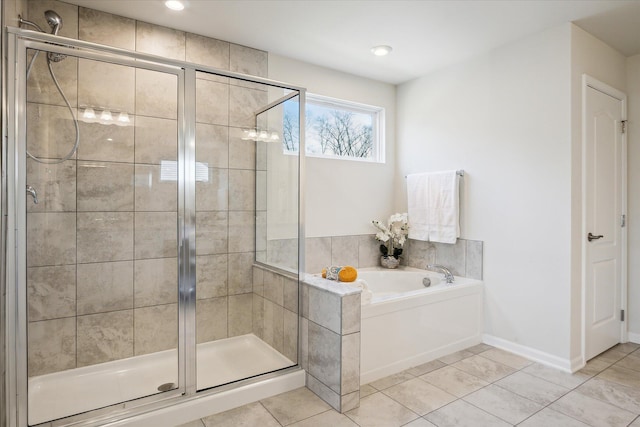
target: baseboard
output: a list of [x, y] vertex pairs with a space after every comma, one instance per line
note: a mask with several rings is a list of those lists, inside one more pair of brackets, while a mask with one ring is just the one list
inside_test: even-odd
[[572, 360], [563, 358], [529, 347], [487, 334], [483, 334], [483, 343], [502, 349], [534, 361], [569, 373], [574, 372], [582, 368], [585, 365], [581, 358], [572, 359]]
[[640, 344], [640, 333], [636, 333], [628, 332], [628, 341], [632, 342], [633, 343]]

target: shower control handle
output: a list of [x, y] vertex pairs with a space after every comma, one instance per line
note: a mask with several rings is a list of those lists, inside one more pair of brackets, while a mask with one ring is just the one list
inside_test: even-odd
[[32, 196], [34, 204], [38, 204], [38, 200], [37, 191], [32, 186], [28, 185], [26, 187], [26, 192], [30, 194]]
[[593, 239], [594, 240], [600, 239], [604, 237], [603, 235], [593, 235], [590, 231], [588, 234], [588, 240], [590, 243]]

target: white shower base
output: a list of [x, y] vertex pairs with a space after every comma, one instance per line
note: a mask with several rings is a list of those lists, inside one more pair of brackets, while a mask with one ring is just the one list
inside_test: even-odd
[[[37, 424], [159, 393], [157, 387], [166, 383], [178, 383], [178, 366], [176, 349], [159, 352], [30, 378], [28, 384], [29, 424]], [[253, 334], [245, 335], [197, 345], [197, 389], [201, 390], [291, 366], [295, 364]]]

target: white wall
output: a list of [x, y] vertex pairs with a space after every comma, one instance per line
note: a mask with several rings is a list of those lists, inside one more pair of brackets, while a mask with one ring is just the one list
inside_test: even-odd
[[532, 348], [565, 360], [569, 357], [569, 339], [571, 180], [571, 136], [570, 131], [571, 93], [568, 81], [570, 73], [570, 28], [567, 24], [502, 47], [473, 60], [442, 70], [398, 87], [398, 143], [396, 181], [403, 190], [396, 197], [396, 210], [406, 208], [406, 196], [403, 183], [406, 173], [452, 169], [465, 169], [462, 228], [463, 238], [484, 240], [485, 317], [485, 332], [497, 338]]
[[386, 219], [393, 211], [394, 190], [395, 132], [395, 86], [317, 66], [269, 53], [269, 78], [304, 87], [311, 93], [382, 107], [386, 109], [386, 164], [377, 164], [354, 161], [334, 160], [308, 157], [306, 164], [306, 237], [334, 236], [361, 234], [371, 234], [375, 232], [370, 223], [371, 219]]
[[[571, 113], [572, 149], [571, 176], [572, 186], [571, 209], [571, 240], [572, 244], [571, 271], [571, 359], [581, 357], [582, 329], [582, 246], [585, 240], [582, 230], [582, 75], [587, 74], [615, 88], [624, 92], [626, 87], [626, 61], [624, 56], [601, 41], [575, 25], [571, 25], [571, 84], [572, 108]], [[634, 259], [629, 257], [630, 265]]]
[[628, 107], [628, 133], [627, 137], [628, 149], [628, 213], [629, 217], [628, 226], [628, 308], [629, 312], [628, 321], [628, 328], [631, 338], [636, 342], [640, 342], [640, 261], [640, 211], [640, 54], [627, 59], [627, 85]]

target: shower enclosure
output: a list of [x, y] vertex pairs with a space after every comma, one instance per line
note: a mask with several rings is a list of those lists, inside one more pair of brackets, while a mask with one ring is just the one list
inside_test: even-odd
[[[304, 89], [258, 78], [30, 31], [9, 29], [9, 70], [8, 117], [8, 140], [3, 149], [7, 178], [6, 286], [7, 290], [7, 358], [10, 410], [15, 412], [14, 425], [95, 425], [259, 381], [270, 375], [298, 371], [298, 281], [303, 259], [300, 182], [304, 142], [300, 124], [304, 122]], [[283, 138], [297, 143], [298, 150], [283, 149]]]

